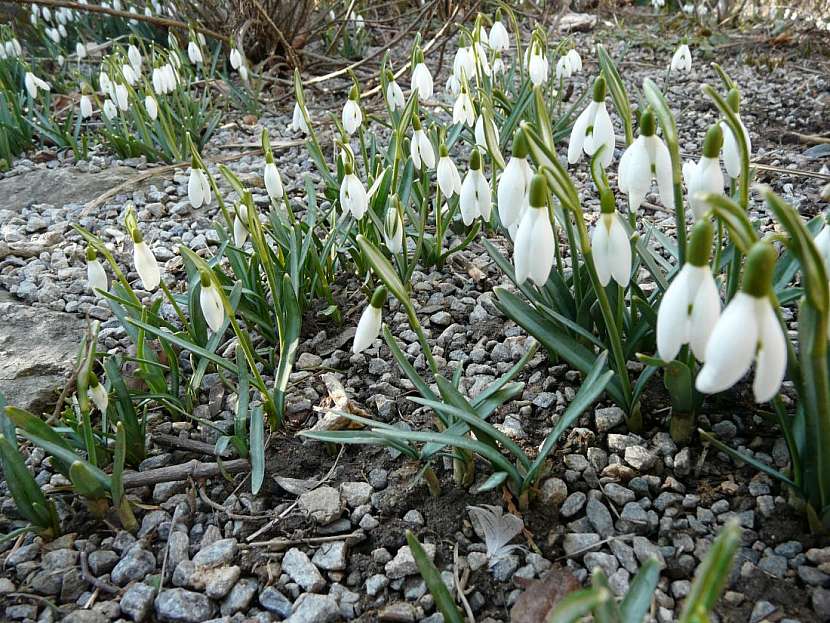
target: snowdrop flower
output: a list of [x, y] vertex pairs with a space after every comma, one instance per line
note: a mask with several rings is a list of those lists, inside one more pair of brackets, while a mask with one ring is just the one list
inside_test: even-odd
[[[484, 120], [484, 115], [479, 115], [475, 123], [474, 134], [477, 146], [484, 151], [489, 151], [486, 139]], [[495, 124], [491, 124], [494, 132], [496, 145], [496, 149], [498, 149], [498, 145], [500, 141], [500, 136], [498, 128]]]
[[234, 245], [240, 248], [244, 245], [248, 237], [247, 220], [247, 211], [245, 207], [237, 208], [234, 220], [233, 228], [234, 238]]
[[441, 144], [440, 149], [440, 155], [437, 167], [437, 174], [438, 184], [443, 194], [446, 198], [450, 198], [454, 194], [460, 194], [462, 185], [461, 178], [456, 166], [451, 158], [449, 157], [446, 145]]
[[629, 284], [631, 270], [632, 256], [629, 238], [616, 210], [615, 199], [610, 189], [605, 189], [601, 195], [601, 213], [592, 235], [591, 241], [593, 260], [599, 282], [603, 287], [609, 284], [612, 277], [623, 289]]
[[499, 53], [497, 51], [495, 59], [493, 63], [492, 72], [494, 76], [505, 73], [505, 67], [503, 62]]
[[223, 302], [219, 292], [210, 274], [201, 272], [200, 307], [203, 315], [208, 326], [213, 333], [220, 331], [225, 319], [225, 314]]
[[547, 186], [543, 175], [537, 174], [531, 179], [529, 195], [529, 208], [524, 212], [516, 234], [514, 248], [514, 261], [516, 280], [519, 286], [529, 278], [540, 288], [546, 283], [552, 267], [554, 258], [554, 235], [547, 207]]
[[97, 258], [97, 254], [93, 247], [88, 246], [86, 251], [87, 269], [87, 280], [89, 290], [94, 294], [99, 295], [98, 290], [105, 292], [108, 290], [108, 281], [106, 273], [101, 263]]
[[112, 98], [114, 94], [114, 86], [107, 73], [102, 70], [99, 74], [99, 85], [102, 92]]
[[583, 67], [581, 57], [575, 48], [572, 48], [567, 54], [568, 59], [569, 57], [571, 68], [572, 74], [575, 74], [581, 72]]
[[684, 43], [679, 46], [673, 55], [670, 68], [672, 72], [679, 71], [690, 72], [692, 59], [690, 50], [688, 45]]
[[106, 413], [108, 406], [108, 393], [95, 374], [90, 371], [88, 379], [88, 383], [87, 396], [95, 405], [102, 414]]
[[139, 230], [135, 227], [131, 233], [134, 243], [133, 254], [134, 264], [137, 271], [142, 282], [143, 287], [147, 292], [152, 291], [160, 284], [160, 270], [156, 259], [152, 251], [144, 240]]
[[465, 77], [469, 79], [475, 76], [475, 59], [471, 47], [459, 47], [456, 53], [453, 64], [453, 74], [460, 82]]
[[348, 98], [343, 108], [341, 117], [344, 128], [348, 135], [353, 135], [362, 124], [362, 113], [358, 102], [359, 98], [358, 90], [356, 86], [352, 86], [350, 90]]
[[640, 135], [625, 151], [620, 160], [618, 175], [618, 183], [620, 190], [628, 196], [630, 211], [635, 212], [641, 206], [652, 186], [652, 180], [656, 178], [661, 200], [666, 208], [674, 210], [674, 201], [671, 157], [666, 145], [656, 134], [656, 123], [653, 111], [649, 107], [640, 118]]
[[122, 75], [125, 81], [132, 87], [137, 81], [137, 77], [132, 67], [128, 64], [124, 64], [122, 67]]
[[531, 81], [534, 86], [539, 86], [547, 81], [549, 68], [549, 63], [542, 46], [538, 40], [535, 40], [533, 44], [526, 62]]
[[203, 56], [200, 48], [196, 42], [191, 40], [188, 44], [187, 50], [189, 59], [192, 64], [199, 64], [203, 63]]
[[115, 102], [120, 110], [125, 111], [129, 110], [128, 92], [126, 86], [122, 84], [116, 84], [115, 87]]
[[[169, 63], [162, 67], [166, 93], [173, 92], [176, 88], [179, 82], [178, 75], [173, 66]], [[175, 54], [172, 58], [179, 58]]]
[[422, 162], [427, 169], [433, 169], [436, 163], [434, 150], [428, 136], [422, 128], [420, 121], [417, 115], [413, 115], [412, 119], [413, 129], [413, 135], [410, 144], [410, 152], [415, 168], [420, 171]]
[[107, 99], [103, 105], [103, 113], [107, 120], [112, 120], [117, 117], [118, 111], [116, 106], [111, 100]]
[[708, 394], [719, 392], [733, 386], [747, 373], [754, 361], [756, 366], [753, 387], [754, 399], [759, 403], [769, 401], [777, 394], [786, 372], [787, 358], [786, 339], [769, 297], [777, 255], [775, 249], [767, 242], [761, 241], [754, 244], [747, 257], [742, 289], [730, 302], [716, 324], [706, 348], [704, 365], [697, 376], [696, 387], [698, 391]]
[[[737, 140], [729, 126], [725, 121], [721, 121], [720, 125], [723, 132], [723, 144], [722, 153], [724, 166], [729, 176], [734, 179], [739, 177], [741, 173], [741, 154]], [[749, 134], [740, 117], [740, 95], [737, 89], [731, 89], [728, 95], [727, 100], [728, 104], [738, 118], [747, 148], [747, 154], [751, 156], [751, 142]]]
[[50, 84], [39, 78], [29, 71], [25, 75], [24, 80], [25, 88], [32, 99], [36, 99], [39, 91], [40, 90], [47, 92], [51, 90]]
[[825, 223], [825, 224], [819, 234], [815, 237], [814, 242], [825, 264], [827, 271], [830, 272], [830, 224]]
[[345, 164], [345, 174], [341, 184], [339, 196], [341, 205], [345, 213], [349, 211], [356, 220], [361, 220], [368, 209], [368, 196], [363, 184], [353, 171], [353, 166], [350, 162]]
[[382, 323], [382, 308], [385, 302], [386, 296], [386, 290], [384, 286], [379, 286], [374, 292], [369, 304], [364, 310], [360, 318], [356, 330], [352, 350], [356, 354], [361, 352], [370, 346], [380, 334]]
[[606, 84], [603, 77], [598, 77], [594, 84], [591, 102], [575, 121], [570, 137], [568, 152], [568, 160], [570, 164], [576, 164], [582, 157], [583, 152], [589, 156], [593, 156], [600, 148], [604, 146], [601, 156], [601, 163], [604, 168], [608, 167], [613, 159], [615, 136], [613, 126], [605, 104]]
[[231, 66], [234, 70], [238, 70], [242, 64], [242, 55], [240, 51], [236, 47], [232, 47], [229, 54], [229, 58]]
[[445, 92], [449, 94], [453, 98], [457, 97], [461, 91], [461, 82], [454, 74], [450, 74], [445, 85]]
[[188, 198], [193, 208], [199, 209], [203, 204], [207, 206], [211, 203], [211, 188], [209, 180], [205, 171], [200, 168], [198, 164], [194, 159], [192, 163], [191, 170], [188, 182]]
[[273, 156], [269, 152], [266, 156], [266, 162], [263, 176], [266, 189], [271, 200], [281, 200], [284, 195], [284, 189], [280, 174], [273, 160]]
[[156, 101], [153, 96], [148, 94], [145, 98], [145, 108], [149, 116], [152, 120], [156, 120], [158, 115], [158, 106]]
[[688, 191], [688, 202], [696, 219], [703, 218], [710, 207], [702, 197], [706, 194], [724, 194], [724, 178], [721, 170], [718, 156], [723, 140], [723, 134], [719, 125], [714, 125], [709, 130], [704, 141], [703, 155], [697, 163], [687, 162], [682, 168]]
[[45, 32], [50, 39], [56, 44], [60, 43], [61, 36], [58, 30], [50, 27], [45, 29]]
[[76, 44], [75, 49], [76, 55], [79, 61], [87, 57], [87, 48], [82, 42], [78, 41]]
[[386, 97], [387, 103], [391, 111], [394, 111], [398, 109], [403, 109], [405, 105], [405, 100], [403, 92], [400, 86], [396, 82], [391, 72], [388, 72], [388, 82], [386, 92]]
[[523, 130], [518, 129], [514, 136], [511, 156], [499, 180], [497, 190], [497, 201], [499, 217], [503, 225], [507, 228], [519, 223], [528, 206], [528, 194], [530, 187], [532, 172], [527, 159], [529, 148]]
[[418, 48], [415, 53], [416, 63], [411, 76], [411, 89], [413, 92], [417, 91], [419, 101], [423, 102], [431, 98], [433, 94], [433, 77], [424, 62], [423, 52]]
[[82, 118], [88, 118], [92, 116], [93, 112], [92, 103], [91, 98], [87, 95], [82, 95], [80, 99], [80, 113]]
[[662, 9], [665, 5], [665, 0], [651, 0], [653, 8], [657, 10]]
[[497, 52], [502, 51], [507, 51], [510, 47], [510, 39], [506, 28], [501, 21], [501, 16], [500, 9], [497, 9], [496, 13], [495, 20], [489, 34], [489, 45], [491, 49]]
[[470, 160], [469, 169], [462, 184], [460, 192], [460, 208], [464, 224], [468, 226], [479, 216], [486, 222], [490, 220], [491, 204], [491, 194], [488, 182], [482, 170], [482, 161], [478, 149], [473, 149]]
[[675, 358], [684, 344], [690, 344], [693, 355], [700, 361], [704, 361], [707, 344], [720, 315], [720, 296], [709, 265], [713, 234], [713, 227], [709, 219], [701, 219], [695, 224], [690, 237], [686, 261], [665, 292], [658, 311], [657, 326], [657, 349], [661, 360], [670, 361]]
[[[153, 91], [158, 95], [163, 95], [165, 92], [165, 84], [163, 74], [161, 68], [153, 68], [152, 73], [152, 81]], [[103, 85], [102, 88], [103, 91]]]
[[400, 212], [398, 208], [399, 201], [396, 196], [388, 210], [385, 218], [383, 235], [385, 244], [388, 250], [394, 255], [401, 253], [403, 246], [403, 224]]
[[572, 73], [572, 68], [571, 61], [568, 55], [566, 55], [561, 57], [557, 62], [556, 67], [556, 80], [562, 80], [571, 77]]
[[460, 123], [464, 123], [471, 127], [475, 124], [475, 111], [472, 100], [467, 90], [466, 85], [462, 84], [461, 91], [458, 96], [453, 107], [453, 124]]
[[240, 66], [239, 70], [239, 74], [242, 80], [247, 83], [249, 79], [249, 75], [247, 66], [244, 64]]
[[136, 74], [140, 76], [142, 67], [143, 60], [140, 52], [135, 45], [129, 45], [127, 55], [130, 63], [132, 67]]
[[305, 134], [309, 134], [309, 128], [303, 111], [297, 101], [294, 105], [291, 127], [293, 131], [300, 131]]

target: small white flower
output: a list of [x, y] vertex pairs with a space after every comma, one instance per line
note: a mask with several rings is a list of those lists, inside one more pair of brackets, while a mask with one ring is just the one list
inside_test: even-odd
[[82, 95], [80, 101], [80, 113], [82, 118], [88, 118], [92, 116], [93, 112], [92, 103], [91, 98], [87, 95]]
[[470, 161], [470, 167], [461, 186], [460, 197], [460, 207], [463, 223], [468, 226], [479, 216], [486, 222], [490, 220], [491, 204], [491, 191], [487, 180], [481, 169], [482, 164], [479, 152], [474, 149]]
[[469, 79], [475, 76], [475, 59], [471, 47], [459, 47], [454, 58], [453, 69], [453, 74], [460, 82], [465, 77]]
[[460, 194], [462, 184], [460, 175], [455, 164], [446, 152], [446, 148], [442, 145], [441, 149], [442, 153], [437, 166], [437, 174], [438, 184], [443, 194], [446, 198], [450, 198], [454, 194]]
[[130, 45], [128, 48], [128, 54], [127, 52], [128, 59], [132, 67], [137, 75], [141, 75], [142, 63], [142, 57], [140, 52], [135, 45]]
[[245, 223], [238, 213], [236, 214], [234, 220], [233, 229], [235, 246], [239, 247], [241, 248], [245, 243], [249, 234]]
[[264, 181], [267, 192], [270, 198], [278, 200], [283, 198], [284, 190], [280, 174], [274, 162], [267, 162], [264, 171]]
[[157, 103], [155, 99], [152, 95], [147, 95], [145, 98], [145, 108], [149, 116], [152, 120], [156, 120], [158, 115], [158, 107]]
[[423, 102], [430, 99], [433, 94], [433, 78], [427, 66], [422, 61], [417, 63], [412, 73], [411, 80], [411, 91], [418, 91], [418, 97], [419, 101]]
[[344, 128], [349, 135], [353, 135], [362, 124], [362, 113], [358, 102], [350, 96], [347, 100], [342, 111], [342, 121]]
[[497, 56], [494, 61], [493, 65], [492, 72], [494, 76], [505, 73], [505, 67], [501, 57]]
[[[722, 153], [724, 166], [729, 176], [734, 179], [739, 177], [741, 173], [741, 154], [737, 140], [729, 126], [725, 121], [721, 121], [721, 126], [723, 133], [723, 144]], [[751, 151], [752, 147], [749, 132], [738, 115], [738, 118], [746, 144], [748, 156], [751, 156]]]
[[400, 86], [392, 79], [387, 85], [386, 96], [390, 110], [394, 111], [398, 109], [403, 109], [405, 105], [405, 100], [403, 92]]
[[690, 50], [688, 44], [681, 44], [674, 53], [671, 62], [671, 71], [679, 71], [690, 72], [692, 60]]
[[247, 66], [243, 64], [239, 69], [239, 73], [240, 77], [243, 81], [247, 83], [249, 80], [249, 75]]
[[423, 129], [420, 128], [420, 123], [418, 123], [411, 140], [410, 145], [410, 154], [416, 169], [420, 171], [422, 163], [428, 169], [433, 169], [435, 166], [435, 153], [429, 138]]
[[108, 406], [108, 393], [102, 384], [94, 377], [92, 382], [87, 389], [87, 396], [95, 405], [102, 414], [106, 413]]
[[194, 41], [190, 41], [188, 45], [188, 55], [189, 59], [192, 64], [203, 64], [203, 56], [200, 48], [198, 44]]
[[384, 238], [384, 242], [388, 250], [394, 255], [401, 253], [403, 246], [403, 225], [399, 211], [393, 206], [388, 209], [385, 220], [383, 234]]
[[125, 85], [121, 84], [115, 84], [115, 102], [120, 110], [125, 111], [129, 110], [128, 91]]
[[224, 306], [220, 295], [212, 279], [208, 276], [203, 276], [200, 291], [200, 308], [207, 324], [211, 331], [215, 333], [221, 330], [225, 317]]
[[569, 78], [571, 77], [573, 70], [572, 71], [571, 61], [568, 55], [564, 55], [557, 61], [556, 68], [556, 77], [557, 81]]
[[607, 168], [613, 159], [615, 136], [613, 126], [605, 104], [605, 80], [600, 77], [595, 81], [592, 101], [575, 121], [570, 137], [568, 152], [568, 160], [570, 164], [576, 164], [582, 157], [583, 152], [589, 156], [593, 156], [600, 148], [604, 146], [601, 156], [602, 167]]
[[104, 268], [100, 261], [96, 258], [87, 261], [87, 275], [88, 287], [90, 291], [100, 297], [99, 290], [105, 293], [108, 289], [108, 279]]
[[133, 256], [135, 267], [146, 291], [152, 291], [160, 284], [160, 272], [157, 260], [145, 241], [141, 240], [134, 243]]
[[122, 75], [125, 81], [131, 86], [135, 84], [137, 80], [137, 76], [130, 64], [126, 64], [122, 66]]
[[500, 220], [504, 226], [508, 228], [520, 222], [522, 214], [526, 212], [532, 172], [526, 157], [518, 157], [514, 148], [514, 153], [510, 158], [499, 180], [497, 190], [497, 201]]
[[359, 353], [371, 346], [380, 333], [382, 322], [382, 306], [375, 307], [370, 303], [364, 310], [359, 320], [356, 330], [352, 349], [353, 353]]
[[26, 90], [33, 99], [37, 98], [38, 92], [40, 90], [47, 92], [51, 91], [51, 86], [46, 82], [36, 76], [31, 72], [26, 72], [24, 79]]
[[104, 115], [108, 120], [112, 120], [118, 116], [118, 110], [115, 104], [108, 98], [103, 105], [103, 111]]
[[715, 125], [710, 128], [704, 142], [703, 155], [697, 163], [688, 162], [683, 165], [683, 172], [688, 192], [688, 203], [694, 214], [696, 219], [703, 218], [709, 208], [708, 204], [702, 199], [702, 195], [709, 194], [723, 195], [724, 191], [724, 177], [720, 167], [718, 155], [722, 142], [722, 132], [719, 126]]
[[640, 135], [625, 151], [620, 160], [618, 172], [618, 183], [620, 190], [628, 196], [630, 209], [633, 213], [641, 206], [652, 186], [652, 180], [656, 178], [661, 200], [666, 208], [674, 210], [674, 202], [672, 170], [670, 153], [664, 142], [655, 134], [656, 128], [655, 120], [652, 112], [648, 109], [642, 116], [640, 124]]
[[231, 66], [234, 70], [238, 70], [242, 63], [242, 55], [240, 51], [235, 47], [230, 50], [229, 58]]
[[[616, 210], [605, 212], [608, 208], [606, 204], [594, 229], [591, 241], [594, 264], [600, 284], [604, 287], [609, 283], [612, 277], [624, 289], [629, 283], [631, 270], [632, 256], [629, 238]], [[613, 203], [613, 194], [609, 200]]]
[[720, 314], [720, 300], [718, 290], [709, 266], [695, 266], [688, 262], [683, 266], [664, 294], [658, 313], [657, 332], [657, 349], [662, 360], [669, 361], [675, 359], [683, 344], [690, 344], [693, 353], [699, 361], [704, 361], [708, 342]]
[[568, 59], [569, 57], [571, 69], [573, 74], [581, 72], [583, 67], [581, 57], [576, 49], [572, 48], [567, 54]]
[[526, 63], [530, 78], [534, 86], [539, 86], [547, 81], [549, 69], [549, 63], [547, 58], [542, 49], [542, 47], [537, 40], [533, 45]]
[[82, 42], [78, 41], [75, 47], [75, 52], [78, 60], [82, 60], [87, 57], [87, 48]]
[[472, 128], [475, 121], [475, 111], [472, 100], [465, 87], [463, 87], [453, 107], [453, 124], [458, 123], [464, 123]]
[[458, 96], [461, 91], [461, 82], [454, 74], [450, 74], [445, 85], [445, 90], [450, 96], [454, 98]]
[[554, 235], [545, 200], [545, 181], [543, 177], [537, 174], [532, 180], [531, 205], [524, 212], [515, 235], [514, 256], [515, 276], [518, 284], [522, 284], [529, 278], [540, 288], [546, 283], [553, 265], [554, 255]]
[[188, 198], [193, 208], [198, 208], [203, 205], [209, 205], [211, 202], [211, 188], [209, 180], [205, 171], [197, 167], [192, 167], [188, 182]]
[[355, 220], [361, 220], [368, 209], [368, 197], [364, 185], [356, 175], [347, 166], [347, 171], [341, 184], [340, 191], [340, 201], [342, 208], [346, 211], [351, 213]]
[[507, 30], [501, 21], [495, 21], [489, 33], [489, 47], [495, 51], [507, 51], [510, 47], [510, 39]]
[[[479, 115], [475, 123], [474, 134], [477, 147], [484, 151], [489, 151], [486, 139], [484, 123], [484, 115]], [[498, 145], [500, 142], [500, 136], [498, 128], [494, 123], [492, 126], [495, 136], [496, 148], [498, 151]]]
[[302, 110], [296, 101], [294, 106], [291, 126], [293, 131], [300, 131], [306, 134], [309, 134], [309, 128]]

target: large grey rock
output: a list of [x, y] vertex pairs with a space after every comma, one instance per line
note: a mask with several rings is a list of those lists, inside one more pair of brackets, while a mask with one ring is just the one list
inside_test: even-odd
[[222, 603], [220, 607], [221, 614], [224, 616], [230, 616], [238, 612], [246, 611], [257, 592], [258, 587], [258, 583], [255, 579], [249, 578], [243, 578], [236, 583]]
[[341, 506], [340, 494], [336, 489], [327, 486], [323, 486], [301, 495], [298, 500], [299, 507], [311, 516], [320, 524], [325, 525], [334, 521], [340, 517], [342, 511]]
[[275, 588], [270, 586], [261, 591], [259, 598], [259, 602], [261, 606], [270, 612], [276, 614], [281, 618], [287, 618], [292, 613], [293, 609], [291, 601]]
[[348, 548], [346, 542], [342, 541], [327, 543], [322, 544], [313, 556], [312, 561], [318, 568], [329, 571], [338, 571], [346, 569], [347, 555]]
[[162, 590], [155, 600], [155, 611], [160, 620], [172, 623], [201, 623], [211, 618], [215, 607], [205, 595], [179, 588]]
[[339, 607], [334, 597], [327, 595], [321, 595], [310, 593], [301, 594], [295, 604], [293, 614], [287, 619], [287, 623], [331, 623], [340, 619]]
[[156, 562], [154, 555], [150, 552], [137, 546], [133, 546], [116, 565], [111, 574], [111, 579], [116, 585], [123, 586], [134, 580], [142, 580], [155, 569]]
[[120, 610], [134, 621], [141, 622], [149, 615], [156, 592], [155, 588], [143, 583], [135, 583], [128, 588], [121, 599], [120, 604]]
[[202, 548], [198, 553], [194, 555], [192, 561], [196, 566], [207, 567], [214, 567], [231, 563], [236, 555], [238, 549], [238, 545], [236, 539], [232, 538], [218, 540]]
[[21, 303], [0, 299], [0, 390], [5, 396], [8, 404], [37, 413], [52, 412], [56, 399], [73, 367], [85, 328], [84, 320], [72, 314], [51, 311], [41, 307], [35, 308]]
[[286, 573], [307, 592], [318, 592], [325, 587], [326, 582], [315, 565], [314, 565], [306, 554], [297, 548], [292, 548], [284, 556], [282, 562], [282, 570]]

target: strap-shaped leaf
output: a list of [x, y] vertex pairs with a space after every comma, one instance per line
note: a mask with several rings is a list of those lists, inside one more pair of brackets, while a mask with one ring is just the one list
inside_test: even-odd
[[261, 406], [257, 406], [251, 410], [250, 434], [251, 485], [253, 494], [256, 495], [264, 482], [265, 464], [264, 416], [263, 410]]
[[795, 482], [781, 472], [749, 455], [743, 453], [722, 442], [712, 434], [701, 429], [697, 429], [703, 439], [715, 446], [719, 450], [727, 454], [736, 460], [744, 462], [776, 479], [797, 491], [799, 490]]
[[358, 235], [357, 239], [357, 243], [363, 256], [370, 264], [375, 274], [384, 284], [396, 299], [397, 298], [404, 307], [411, 307], [411, 302], [406, 290], [397, 273], [389, 261], [378, 248], [362, 235]]
[[23, 459], [19, 452], [4, 435], [0, 433], [0, 461], [2, 465], [5, 481], [15, 503], [22, 516], [34, 525], [40, 530], [46, 530], [50, 528], [50, 516], [46, 509], [51, 502], [48, 502], [34, 478], [27, 468]]
[[411, 531], [407, 530], [406, 537], [410, 550], [422, 577], [435, 602], [436, 607], [447, 623], [464, 623], [464, 619], [456, 605], [439, 572], [427, 555], [420, 543]]
[[642, 566], [632, 581], [624, 598], [620, 604], [621, 620], [625, 622], [638, 623], [642, 622], [649, 610], [660, 575], [660, 562], [655, 558], [649, 558]]
[[604, 603], [613, 598], [608, 590], [602, 589], [587, 589], [571, 593], [561, 600], [546, 620], [546, 623], [577, 623], [587, 616]]
[[15, 426], [24, 434], [30, 434], [47, 441], [61, 448], [67, 454], [56, 456], [54, 466], [59, 472], [68, 478], [70, 466], [77, 458], [71, 445], [59, 434], [42, 420], [29, 412], [15, 407], [10, 406], [6, 408], [6, 413]]

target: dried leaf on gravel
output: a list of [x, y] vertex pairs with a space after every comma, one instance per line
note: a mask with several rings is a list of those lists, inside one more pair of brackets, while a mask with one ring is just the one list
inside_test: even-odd
[[553, 608], [566, 596], [570, 593], [581, 588], [580, 584], [573, 574], [564, 567], [554, 567], [539, 579], [530, 582], [523, 593], [519, 596], [511, 611], [511, 623], [544, 623], [548, 618]]

